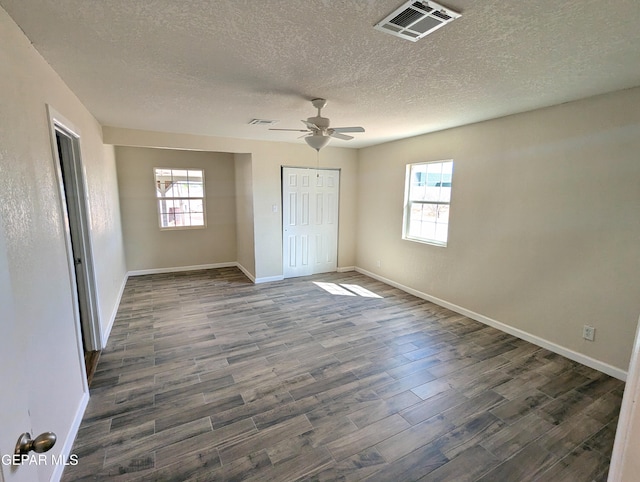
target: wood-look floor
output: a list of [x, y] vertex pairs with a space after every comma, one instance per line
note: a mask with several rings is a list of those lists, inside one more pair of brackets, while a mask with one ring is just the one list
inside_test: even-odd
[[[235, 481], [240, 480], [287, 481], [371, 480], [376, 481], [605, 482], [624, 383], [521, 340], [356, 273], [334, 273], [253, 286], [236, 268], [133, 277], [128, 281], [107, 348], [103, 350], [91, 389], [91, 399], [72, 452], [79, 456], [79, 465], [66, 468], [63, 480]], [[335, 296], [316, 286], [313, 281], [360, 285], [383, 297]]]

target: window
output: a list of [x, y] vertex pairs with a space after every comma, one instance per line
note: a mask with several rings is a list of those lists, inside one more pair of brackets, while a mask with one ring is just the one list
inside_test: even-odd
[[199, 169], [177, 169], [155, 168], [156, 195], [158, 200], [159, 224], [161, 229], [179, 229], [193, 227], [205, 227], [204, 194], [204, 171]]
[[419, 241], [443, 246], [447, 244], [453, 161], [452, 160], [411, 164], [407, 165], [403, 239]]

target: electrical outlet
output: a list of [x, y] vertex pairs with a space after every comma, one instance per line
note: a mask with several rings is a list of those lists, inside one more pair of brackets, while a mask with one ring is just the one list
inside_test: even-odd
[[376, 262], [376, 267], [380, 268], [381, 266], [381, 262], [382, 261], [378, 260]]
[[595, 335], [595, 328], [591, 326], [585, 325], [584, 324], [583, 331], [583, 338], [586, 340], [590, 341], [594, 341]]

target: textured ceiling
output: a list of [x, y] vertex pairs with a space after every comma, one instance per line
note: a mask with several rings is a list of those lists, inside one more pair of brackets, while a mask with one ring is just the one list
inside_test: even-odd
[[273, 132], [264, 127], [247, 125], [252, 118], [276, 119], [278, 128], [305, 128], [299, 121], [316, 114], [308, 100], [322, 96], [329, 101], [323, 112], [335, 126], [364, 126], [367, 132], [350, 141], [332, 140], [332, 146], [361, 147], [640, 85], [640, 2], [636, 0], [537, 0], [453, 0], [440, 3], [461, 13], [462, 17], [415, 43], [376, 31], [372, 26], [400, 5], [402, 0], [0, 0], [3, 6], [43, 56], [103, 125], [204, 135], [299, 142], [296, 132]]

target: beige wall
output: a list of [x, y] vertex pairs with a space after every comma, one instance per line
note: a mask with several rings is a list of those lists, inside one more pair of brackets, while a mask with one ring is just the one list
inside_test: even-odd
[[[148, 270], [236, 262], [235, 176], [233, 155], [228, 154], [180, 150], [125, 147], [116, 147], [116, 156], [124, 241], [128, 271]], [[205, 204], [207, 227], [176, 230], [163, 230], [159, 229], [158, 210], [153, 171], [154, 167], [177, 168], [198, 168], [204, 170], [205, 182]]]
[[114, 145], [102, 145], [102, 158], [96, 154], [91, 156], [93, 161], [91, 167], [86, 166], [88, 199], [91, 218], [91, 234], [95, 274], [99, 300], [99, 313], [102, 330], [102, 340], [105, 345], [116, 314], [121, 293], [126, 281], [126, 265], [122, 233]]
[[[38, 432], [53, 430], [60, 439], [51, 453], [59, 454], [73, 435], [72, 429], [83, 403], [83, 367], [79, 353], [73, 311], [73, 299], [65, 239], [65, 218], [61, 208], [46, 105], [50, 105], [73, 124], [80, 136], [81, 154], [85, 169], [91, 220], [90, 226], [101, 324], [106, 327], [116, 304], [126, 274], [120, 228], [118, 200], [113, 158], [103, 145], [101, 126], [36, 51], [4, 10], [0, 8], [0, 224], [4, 239], [2, 258], [7, 260], [5, 277], [14, 315], [1, 317], [0, 324], [3, 341], [11, 344], [20, 358], [7, 359], [7, 352], [0, 350], [0, 363], [14, 368], [14, 378], [11, 383], [2, 378], [2, 404], [30, 410], [30, 425], [17, 430], [9, 419], [1, 418], [0, 454], [12, 453], [18, 434], [33, 429]], [[55, 466], [39, 467], [43, 480], [48, 480]]]
[[[639, 296], [640, 184], [640, 87], [576, 102], [368, 148], [359, 151], [359, 193], [357, 265], [363, 269], [623, 370], [627, 369], [640, 306]], [[454, 166], [449, 243], [445, 248], [401, 240], [406, 163], [453, 158]], [[596, 326], [596, 342], [588, 342], [581, 339], [583, 324]]]
[[250, 154], [239, 154], [234, 154], [236, 191], [236, 218], [237, 240], [237, 261], [244, 271], [255, 279], [255, 246], [253, 220], [254, 219], [253, 206], [253, 193], [252, 158]]
[[[103, 132], [106, 143], [122, 146], [157, 147], [173, 149], [187, 149], [217, 152], [251, 154], [251, 167], [253, 204], [255, 251], [255, 277], [257, 281], [268, 281], [282, 276], [282, 222], [280, 209], [274, 212], [273, 205], [281, 206], [281, 166], [312, 167], [317, 165], [316, 152], [304, 144], [292, 144], [276, 142], [264, 142], [133, 130], [105, 126]], [[355, 240], [357, 200], [357, 150], [337, 147], [325, 147], [320, 153], [320, 167], [341, 169], [341, 182], [339, 222], [338, 268], [355, 266]]]

